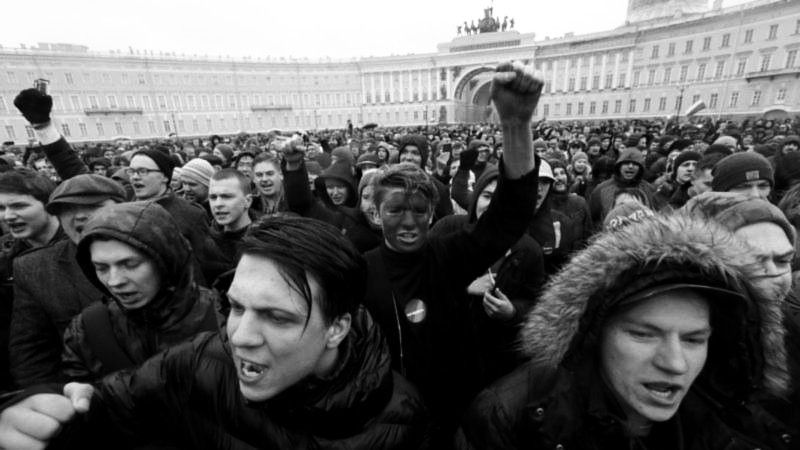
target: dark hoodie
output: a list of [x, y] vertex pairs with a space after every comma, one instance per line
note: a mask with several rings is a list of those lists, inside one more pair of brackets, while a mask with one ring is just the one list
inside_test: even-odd
[[337, 161], [337, 162], [321, 173], [320, 177], [323, 181], [329, 179], [340, 181], [346, 185], [348, 193], [344, 203], [340, 205], [333, 205], [335, 206], [354, 207], [357, 203], [358, 199], [356, 193], [355, 181], [352, 170], [352, 165], [346, 161]]
[[[113, 335], [104, 338], [115, 339], [133, 365], [137, 365], [159, 352], [189, 339], [199, 332], [216, 330], [216, 320], [212, 292], [197, 285], [194, 280], [194, 262], [190, 246], [167, 211], [154, 202], [134, 202], [107, 206], [97, 211], [85, 225], [77, 251], [77, 260], [87, 278], [104, 294]], [[90, 246], [95, 239], [114, 240], [129, 245], [152, 261], [161, 277], [161, 289], [153, 300], [143, 307], [135, 310], [126, 310], [99, 280], [91, 260]], [[69, 380], [94, 381], [110, 371], [93, 350], [88, 334], [99, 330], [87, 330], [84, 318], [88, 308], [73, 319], [65, 333], [62, 360], [62, 372]]]
[[[430, 152], [430, 146], [426, 138], [421, 135], [407, 135], [400, 138], [398, 145], [398, 153], [402, 154], [405, 147], [411, 145], [416, 146], [419, 150], [421, 157], [420, 167], [426, 171], [428, 157]], [[434, 221], [438, 220], [446, 216], [453, 214], [453, 206], [451, 201], [448, 187], [434, 177], [431, 178], [434, 183], [439, 195], [439, 201], [434, 210]]]
[[[569, 263], [550, 283], [529, 315], [521, 338], [530, 362], [482, 393], [467, 413], [457, 440], [457, 448], [494, 449], [551, 448], [656, 449], [722, 449], [791, 448], [792, 432], [749, 400], [763, 391], [782, 397], [788, 392], [789, 382], [779, 304], [764, 298], [750, 297], [752, 290], [747, 281], [748, 248], [725, 229], [713, 223], [677, 214], [668, 217], [658, 216], [611, 233], [604, 233]], [[601, 338], [614, 310], [638, 291], [673, 282], [693, 283], [729, 291], [710, 297], [713, 334], [705, 365], [672, 418], [653, 424], [649, 437], [632, 437], [625, 428], [622, 408], [600, 373], [597, 360]]]
[[[643, 180], [643, 177], [645, 172], [644, 157], [640, 150], [636, 148], [627, 148], [620, 155], [615, 164], [615, 172], [613, 177], [599, 184], [592, 192], [589, 199], [589, 207], [591, 214], [592, 221], [595, 225], [601, 224], [607, 214], [613, 207], [615, 195], [620, 189], [631, 188], [638, 188], [642, 190], [652, 204], [653, 197], [656, 192], [651, 184]], [[635, 162], [640, 168], [636, 176], [631, 180], [624, 180], [620, 170], [622, 165], [627, 162]]]

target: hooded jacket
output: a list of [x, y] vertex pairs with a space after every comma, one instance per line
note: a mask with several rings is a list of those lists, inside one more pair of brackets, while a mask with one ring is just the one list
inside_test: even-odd
[[97, 435], [105, 430], [123, 435], [125, 442], [151, 441], [161, 438], [180, 448], [205, 449], [340, 449], [344, 450], [375, 449], [410, 449], [427, 448], [429, 421], [424, 405], [414, 387], [392, 370], [389, 350], [379, 328], [362, 308], [353, 315], [350, 332], [341, 345], [338, 366], [326, 378], [308, 377], [265, 402], [249, 402], [241, 393], [237, 373], [225, 333], [203, 333], [192, 340], [161, 353], [133, 371], [122, 371], [104, 379], [97, 388], [87, 417], [81, 428], [72, 432], [95, 442], [107, 437]]
[[[636, 148], [627, 148], [620, 155], [616, 162], [614, 176], [598, 185], [593, 189], [589, 198], [589, 207], [591, 214], [592, 222], [595, 224], [602, 223], [607, 213], [613, 206], [615, 194], [618, 190], [626, 188], [638, 188], [642, 190], [651, 202], [652, 202], [655, 191], [651, 184], [643, 180], [645, 171], [644, 158], [640, 150]], [[629, 162], [634, 162], [640, 167], [639, 171], [635, 177], [631, 180], [625, 180], [621, 174], [621, 166]]]
[[[104, 207], [97, 211], [86, 224], [79, 242], [76, 256], [83, 273], [104, 295], [114, 336], [129, 359], [135, 364], [139, 364], [162, 350], [189, 339], [198, 333], [216, 329], [214, 302], [211, 291], [197, 286], [194, 280], [194, 261], [190, 246], [169, 213], [155, 202], [133, 202]], [[126, 310], [99, 280], [91, 260], [90, 246], [97, 238], [122, 242], [141, 253], [153, 263], [161, 277], [161, 289], [147, 305], [134, 310]], [[62, 372], [70, 380], [94, 380], [108, 373], [108, 369], [92, 349], [86, 334], [98, 331], [85, 328], [84, 311], [72, 320], [65, 333], [62, 357]]]
[[341, 161], [337, 161], [337, 162], [324, 171], [320, 176], [323, 180], [330, 179], [339, 181], [345, 185], [348, 191], [346, 200], [341, 206], [351, 207], [355, 206], [357, 202], [356, 185], [352, 170], [352, 165], [349, 163]]
[[[787, 443], [798, 436], [747, 400], [764, 391], [783, 397], [789, 389], [780, 305], [755, 296], [745, 278], [748, 249], [729, 232], [715, 224], [678, 214], [667, 217], [658, 216], [599, 237], [549, 282], [539, 302], [530, 313], [521, 336], [522, 348], [531, 361], [480, 395], [466, 417], [457, 439], [459, 448], [502, 449], [527, 448], [561, 448], [588, 449], [623, 448], [715, 449], [790, 448]], [[740, 293], [718, 296], [710, 301], [715, 336], [709, 341], [708, 360], [672, 419], [654, 424], [649, 438], [630, 438], [622, 426], [623, 411], [600, 376], [596, 360], [601, 333], [615, 304], [636, 290], [671, 280], [685, 280]]]

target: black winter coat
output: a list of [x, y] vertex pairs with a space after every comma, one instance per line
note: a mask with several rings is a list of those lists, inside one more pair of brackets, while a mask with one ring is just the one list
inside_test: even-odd
[[379, 330], [363, 309], [354, 315], [350, 334], [341, 345], [340, 364], [326, 379], [307, 379], [265, 402], [255, 403], [247, 401], [240, 392], [237, 374], [225, 336], [215, 333], [204, 333], [192, 340], [161, 353], [134, 370], [118, 372], [99, 383], [89, 413], [70, 438], [75, 448], [90, 447], [75, 434], [101, 448], [99, 432], [108, 430], [116, 449], [123, 443], [165, 441], [181, 448], [204, 449], [336, 449], [349, 450], [426, 448], [429, 420], [417, 392], [405, 379], [391, 370], [389, 352]]
[[14, 287], [15, 300], [11, 326], [11, 336], [9, 349], [11, 360], [11, 372], [18, 386], [27, 387], [35, 384], [58, 381], [61, 377], [60, 367], [64, 332], [73, 317], [91, 304], [103, 300], [103, 293], [87, 279], [76, 260], [76, 245], [68, 238], [51, 245], [31, 251], [16, 259], [14, 263], [15, 278]]

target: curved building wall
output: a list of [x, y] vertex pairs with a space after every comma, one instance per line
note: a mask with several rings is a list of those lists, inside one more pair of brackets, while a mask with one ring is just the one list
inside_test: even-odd
[[486, 69], [513, 58], [535, 64], [547, 83], [535, 117], [556, 120], [663, 117], [683, 110], [697, 100], [704, 100], [709, 108], [701, 113], [714, 116], [757, 115], [772, 111], [800, 113], [800, 1], [763, 0], [683, 18], [670, 18], [628, 25], [601, 33], [538, 41], [533, 33], [502, 32], [459, 37], [438, 47], [435, 53], [362, 59], [338, 62], [273, 61], [252, 59], [190, 58], [166, 55], [96, 54], [83, 47], [41, 45], [34, 49], [0, 49], [0, 141], [25, 142], [34, 135], [13, 106], [13, 97], [37, 78], [49, 79], [54, 102], [54, 119], [72, 141], [107, 140], [119, 135], [137, 138], [164, 136], [172, 132], [187, 136], [262, 131], [273, 128], [296, 129], [342, 128], [349, 119], [355, 124], [414, 125], [442, 121], [468, 121], [495, 116], [473, 100], [486, 81]]

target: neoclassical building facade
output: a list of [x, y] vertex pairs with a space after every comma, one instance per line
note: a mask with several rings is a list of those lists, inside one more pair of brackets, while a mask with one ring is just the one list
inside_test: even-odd
[[513, 30], [458, 36], [430, 53], [336, 61], [316, 61], [257, 58], [238, 59], [131, 51], [98, 53], [74, 44], [42, 44], [26, 48], [0, 48], [0, 140], [24, 143], [34, 136], [12, 104], [15, 94], [38, 79], [46, 79], [54, 99], [54, 116], [64, 134], [74, 141], [107, 140], [120, 136], [133, 138], [162, 137], [172, 133], [188, 136], [285, 129], [342, 128], [349, 119], [355, 124], [414, 125], [437, 122], [471, 122], [496, 120], [489, 101], [491, 70], [502, 61], [521, 60], [536, 67], [545, 79], [545, 89], [535, 117], [561, 121], [661, 117], [680, 113], [701, 99], [708, 107], [699, 114], [719, 117], [755, 115], [779, 116], [800, 114], [800, 0], [760, 0], [724, 9], [718, 0], [710, 7], [705, 0], [630, 0], [624, 25], [606, 32], [550, 38]]

